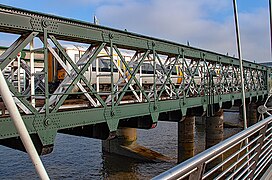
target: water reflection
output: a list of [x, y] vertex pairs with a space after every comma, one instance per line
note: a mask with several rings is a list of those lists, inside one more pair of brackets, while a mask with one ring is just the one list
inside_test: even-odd
[[103, 153], [103, 157], [102, 155], [103, 161], [102, 174], [104, 179], [125, 179], [123, 178], [129, 179], [133, 179], [131, 180], [137, 179], [137, 164], [138, 162], [136, 160], [120, 156], [116, 155], [111, 155], [107, 153]]

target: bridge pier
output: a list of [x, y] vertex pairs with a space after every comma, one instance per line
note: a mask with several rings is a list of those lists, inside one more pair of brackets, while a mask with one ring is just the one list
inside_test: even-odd
[[[250, 103], [246, 105], [246, 111], [247, 119], [248, 123], [247, 121], [248, 126], [252, 126], [253, 124], [257, 123], [258, 119], [257, 107], [258, 107], [257, 103], [251, 102]], [[243, 108], [241, 105], [239, 108], [239, 118], [243, 123]]]
[[102, 150], [105, 152], [119, 155], [128, 157], [145, 161], [158, 162], [164, 161], [168, 161], [171, 159], [159, 153], [142, 146], [137, 143], [137, 132], [136, 128], [132, 128], [122, 127], [117, 130], [117, 137], [113, 139], [110, 140], [106, 140], [102, 141]]
[[178, 122], [178, 163], [182, 162], [194, 156], [195, 152], [194, 142], [195, 126], [195, 116], [186, 116], [184, 120]]
[[257, 124], [258, 118], [257, 111], [257, 107], [258, 107], [256, 103], [252, 102], [246, 106], [247, 114], [248, 126], [251, 126], [255, 124], [256, 122]]
[[[220, 110], [210, 117], [207, 117], [206, 122], [206, 149], [207, 149], [219, 143], [223, 140], [223, 111], [221, 108]], [[220, 156], [216, 158], [207, 165], [208, 170], [209, 169], [212, 167], [213, 167], [223, 161], [223, 157], [221, 154]]]

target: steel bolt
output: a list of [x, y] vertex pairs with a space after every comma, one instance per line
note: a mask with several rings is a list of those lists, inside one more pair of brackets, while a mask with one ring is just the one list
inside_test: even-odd
[[47, 27], [49, 26], [49, 21], [45, 20], [42, 21], [42, 26], [46, 28]]
[[114, 116], [115, 114], [115, 112], [113, 111], [111, 111], [111, 116]]
[[51, 120], [49, 118], [44, 121], [45, 126], [49, 126], [51, 124]]

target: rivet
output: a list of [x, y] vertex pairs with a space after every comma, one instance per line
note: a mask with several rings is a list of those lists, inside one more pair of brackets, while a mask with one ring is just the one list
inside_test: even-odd
[[45, 126], [49, 126], [51, 124], [51, 120], [49, 118], [45, 120], [44, 123]]
[[111, 116], [114, 116], [115, 114], [115, 112], [113, 111], [111, 111]]
[[45, 20], [42, 21], [42, 26], [46, 28], [47, 27], [49, 26], [49, 21]]

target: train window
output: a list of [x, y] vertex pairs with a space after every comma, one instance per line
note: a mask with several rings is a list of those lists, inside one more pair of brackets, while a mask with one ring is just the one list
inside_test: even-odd
[[102, 69], [110, 69], [110, 60], [108, 59], [101, 59], [99, 65]]
[[[110, 67], [111, 69], [110, 64], [110, 59], [100, 59], [99, 63], [100, 61], [99, 65], [100, 67], [99, 68], [103, 71], [110, 71]], [[114, 70], [112, 71], [117, 72], [117, 69], [114, 64], [113, 69]]]
[[161, 66], [162, 65], [156, 64], [156, 68], [157, 70], [162, 72], [163, 70]]
[[142, 68], [142, 73], [151, 74], [153, 74], [153, 66], [149, 63], [143, 63]]
[[174, 67], [172, 73], [172, 75], [177, 75], [177, 68], [178, 70], [179, 71], [181, 72], [181, 69], [178, 69], [180, 67]]

